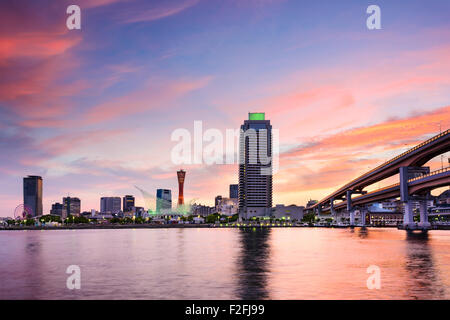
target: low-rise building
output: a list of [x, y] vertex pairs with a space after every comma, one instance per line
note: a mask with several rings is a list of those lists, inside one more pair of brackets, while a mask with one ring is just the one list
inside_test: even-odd
[[382, 203], [376, 203], [369, 206], [366, 215], [366, 224], [376, 226], [394, 226], [400, 224], [398, 223], [403, 223], [403, 213], [393, 209], [394, 208], [386, 209]]
[[445, 203], [441, 203], [443, 204], [440, 204], [435, 207], [431, 208], [429, 215], [429, 219], [433, 222], [443, 221], [447, 222], [450, 221], [450, 204]]
[[438, 196], [436, 198], [436, 205], [446, 204], [450, 204], [450, 190], [447, 190], [443, 192]]
[[193, 219], [193, 223], [196, 224], [201, 224], [205, 222], [205, 219], [202, 217], [194, 217]]
[[220, 199], [216, 207], [216, 212], [222, 215], [232, 216], [238, 213], [239, 204], [238, 203], [238, 199], [236, 198], [223, 198], [221, 199]]
[[293, 205], [286, 206], [281, 204], [277, 204], [273, 209], [272, 207], [272, 216], [276, 219], [282, 219], [284, 218], [292, 221], [295, 220], [299, 221], [303, 219], [304, 211], [305, 207], [301, 206]]
[[195, 216], [198, 216], [205, 217], [213, 213], [213, 209], [215, 208], [204, 205], [198, 204], [193, 204], [191, 207], [191, 214]]
[[63, 204], [57, 202], [57, 203], [52, 204], [52, 209], [51, 207], [50, 214], [52, 215], [56, 215], [62, 217], [63, 217], [64, 208]]

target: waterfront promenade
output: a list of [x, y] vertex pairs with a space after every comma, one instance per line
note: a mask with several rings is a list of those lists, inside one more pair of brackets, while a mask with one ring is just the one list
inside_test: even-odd
[[[74, 224], [58, 226], [6, 226], [0, 227], [0, 231], [40, 230], [66, 230], [89, 229], [178, 229], [211, 228], [293, 228], [329, 228], [333, 229], [352, 228], [397, 228], [397, 226], [364, 226], [336, 225], [323, 225], [315, 224], [317, 225], [294, 224], [286, 225], [288, 224], [258, 224], [246, 223], [248, 224], [241, 223], [237, 224], [233, 223], [223, 223], [221, 224], [123, 224], [125, 225], [117, 224], [97, 224], [93, 225], [87, 224]], [[450, 230], [450, 225], [434, 225], [431, 230]]]

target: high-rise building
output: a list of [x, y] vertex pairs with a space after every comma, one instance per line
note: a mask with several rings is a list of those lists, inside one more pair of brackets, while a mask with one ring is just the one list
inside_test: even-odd
[[178, 202], [178, 206], [180, 206], [184, 205], [184, 197], [183, 193], [185, 177], [186, 173], [184, 170], [178, 170], [177, 173], [179, 189]]
[[229, 198], [233, 199], [237, 199], [238, 197], [238, 186], [240, 185], [236, 184], [230, 184], [229, 191]]
[[63, 218], [64, 218], [70, 215], [80, 215], [81, 209], [81, 202], [79, 198], [69, 197], [64, 197], [63, 200]]
[[42, 177], [38, 176], [28, 176], [23, 178], [23, 198], [24, 206], [30, 208], [32, 216], [39, 216], [43, 214], [42, 196], [43, 194], [43, 182]]
[[121, 198], [119, 197], [103, 197], [101, 198], [100, 207], [100, 211], [102, 214], [107, 213], [111, 214], [114, 213], [119, 213], [121, 210]]
[[157, 189], [156, 206], [156, 210], [157, 214], [163, 214], [170, 213], [172, 209], [172, 203], [171, 190], [165, 189]]
[[249, 117], [241, 127], [240, 133], [239, 154], [239, 213], [241, 218], [246, 219], [256, 216], [261, 216], [270, 215], [272, 204], [272, 127], [269, 120], [265, 120], [265, 113], [249, 113]]
[[123, 198], [123, 212], [131, 212], [135, 206], [135, 200], [134, 196], [130, 195], [125, 195]]
[[52, 204], [52, 207], [50, 213], [52, 215], [57, 215], [61, 217], [63, 217], [63, 212], [64, 208], [63, 204], [57, 202], [57, 203]]

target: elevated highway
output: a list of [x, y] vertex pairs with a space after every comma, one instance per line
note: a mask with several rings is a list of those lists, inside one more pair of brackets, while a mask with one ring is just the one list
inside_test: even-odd
[[433, 158], [443, 153], [450, 151], [450, 130], [447, 130], [427, 140], [371, 170], [358, 177], [324, 198], [315, 204], [306, 208], [307, 209], [314, 209], [332, 204], [335, 200], [347, 200], [347, 195], [356, 194], [361, 194], [365, 193], [364, 188], [375, 183], [395, 175], [398, 174], [401, 167], [421, 167]]
[[[410, 196], [415, 195], [421, 195], [426, 196], [428, 192], [434, 189], [450, 185], [450, 167], [448, 167], [443, 169], [437, 170], [425, 175], [408, 180], [408, 192]], [[372, 191], [362, 195], [352, 198], [352, 202], [353, 206], [360, 206], [400, 197], [400, 182], [392, 185]], [[334, 205], [335, 210], [346, 209], [347, 204], [346, 202], [342, 202]], [[323, 208], [323, 212], [330, 211], [330, 207]]]

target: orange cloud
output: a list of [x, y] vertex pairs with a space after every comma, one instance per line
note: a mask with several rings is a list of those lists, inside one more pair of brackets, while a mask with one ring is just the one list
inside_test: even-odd
[[403, 119], [392, 120], [371, 126], [356, 128], [323, 138], [318, 141], [311, 141], [311, 146], [307, 147], [301, 147], [284, 155], [287, 157], [296, 156], [303, 156], [317, 152], [329, 154], [337, 153], [344, 154], [350, 150], [369, 150], [370, 148], [381, 147], [388, 150], [400, 148], [420, 142], [427, 135], [436, 134], [440, 123], [443, 128], [450, 128], [450, 106], [446, 106], [435, 111]]
[[[282, 193], [297, 194], [298, 199], [304, 204], [309, 198], [315, 196], [319, 198], [392, 157], [419, 143], [433, 135], [437, 134], [441, 123], [443, 130], [450, 128], [450, 105], [431, 112], [416, 115], [401, 119], [395, 119], [369, 126], [356, 128], [304, 142], [304, 145], [282, 154], [280, 160], [280, 172], [274, 176], [274, 191]], [[378, 187], [393, 183], [395, 177], [382, 182]], [[433, 160], [428, 164], [432, 167], [438, 165], [437, 161]]]

